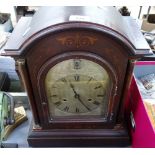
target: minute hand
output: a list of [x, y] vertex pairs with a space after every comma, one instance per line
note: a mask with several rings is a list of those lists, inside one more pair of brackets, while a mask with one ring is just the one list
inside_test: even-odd
[[79, 94], [77, 98], [82, 104], [83, 105], [84, 105], [86, 109], [90, 111], [91, 110], [88, 106], [87, 107], [81, 99]]
[[90, 111], [91, 110], [88, 106], [87, 107], [81, 99], [80, 96], [75, 90], [73, 84], [70, 83], [70, 87], [71, 87], [75, 95], [75, 99], [76, 98], [81, 102], [79, 103], [83, 103], [82, 104], [86, 109]]

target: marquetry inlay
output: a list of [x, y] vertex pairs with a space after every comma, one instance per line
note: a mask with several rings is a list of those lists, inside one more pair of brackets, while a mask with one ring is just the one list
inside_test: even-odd
[[78, 33], [74, 36], [71, 36], [67, 35], [69, 36], [58, 37], [57, 39], [58, 43], [59, 41], [62, 45], [69, 46], [75, 45], [77, 49], [78, 48], [83, 46], [87, 46], [94, 45], [96, 43], [97, 39], [98, 38], [90, 36], [86, 35], [83, 35]]

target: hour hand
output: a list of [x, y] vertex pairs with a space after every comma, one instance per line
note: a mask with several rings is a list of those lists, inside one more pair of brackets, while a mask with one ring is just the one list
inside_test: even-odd
[[69, 82], [71, 88], [74, 89], [74, 88], [73, 84]]
[[77, 95], [77, 93], [74, 88], [74, 85], [73, 84], [69, 82], [70, 86], [72, 89], [75, 95], [76, 93]]

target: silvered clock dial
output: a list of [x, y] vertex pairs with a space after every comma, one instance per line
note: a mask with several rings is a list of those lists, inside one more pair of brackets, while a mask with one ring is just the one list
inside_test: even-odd
[[108, 102], [108, 98], [110, 86], [110, 79], [108, 74], [104, 68], [98, 64], [92, 61], [84, 59], [70, 59], [61, 62], [52, 67], [49, 71], [46, 76], [45, 83], [46, 90], [48, 101], [49, 109], [51, 117], [58, 116], [79, 116], [96, 115], [98, 116], [105, 115], [105, 112], [107, 112]]

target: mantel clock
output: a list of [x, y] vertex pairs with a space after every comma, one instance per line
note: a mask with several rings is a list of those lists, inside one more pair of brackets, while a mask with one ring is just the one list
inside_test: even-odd
[[125, 111], [125, 102], [130, 82], [135, 61], [142, 56], [151, 54], [150, 49], [134, 21], [131, 17], [122, 17], [114, 7], [41, 7], [33, 17], [24, 17], [20, 19], [8, 42], [5, 47], [4, 55], [12, 56], [16, 62], [16, 68], [28, 94], [29, 99], [33, 115], [33, 121], [28, 138], [29, 145], [32, 147], [88, 147], [115, 146], [126, 146], [130, 144], [130, 139], [127, 126]]

